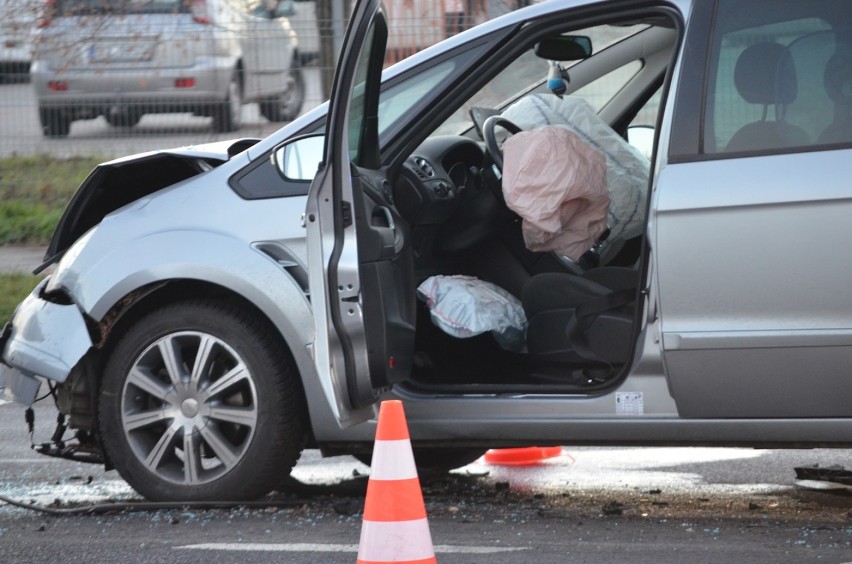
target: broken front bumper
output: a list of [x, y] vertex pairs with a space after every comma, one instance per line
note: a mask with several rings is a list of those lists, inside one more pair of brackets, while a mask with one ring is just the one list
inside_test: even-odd
[[92, 343], [83, 315], [73, 303], [65, 304], [47, 300], [42, 295], [47, 282], [45, 278], [18, 307], [11, 322], [4, 330], [0, 343], [0, 389], [4, 399], [28, 405], [33, 403], [41, 383], [39, 377], [58, 382], [64, 382], [71, 370], [91, 347]]

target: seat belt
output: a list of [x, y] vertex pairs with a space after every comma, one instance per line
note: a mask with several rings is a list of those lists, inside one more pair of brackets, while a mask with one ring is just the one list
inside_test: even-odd
[[610, 365], [608, 361], [600, 357], [591, 350], [588, 339], [588, 331], [599, 314], [611, 310], [627, 305], [636, 300], [637, 288], [630, 288], [613, 292], [595, 298], [583, 303], [575, 309], [573, 318], [569, 321], [566, 331], [569, 343], [577, 354], [587, 360], [604, 363]]

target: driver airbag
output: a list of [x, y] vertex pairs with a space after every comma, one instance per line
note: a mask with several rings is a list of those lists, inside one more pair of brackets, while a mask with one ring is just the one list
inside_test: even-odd
[[565, 127], [548, 126], [529, 131], [521, 131], [504, 142], [503, 191], [507, 206], [523, 218], [522, 227], [525, 244], [530, 251], [555, 251], [576, 261], [594, 245], [607, 228], [607, 218], [610, 202], [607, 186], [606, 158], [603, 152], [585, 142], [576, 134]]
[[[586, 144], [603, 152], [606, 159], [606, 180], [611, 199], [608, 222], [610, 230], [608, 241], [619, 243], [640, 235], [644, 231], [650, 162], [635, 148], [631, 145], [602, 120], [586, 100], [578, 96], [565, 96], [561, 98], [551, 95], [536, 94], [526, 96], [513, 104], [502, 113], [504, 117], [524, 130], [532, 130], [541, 126], [558, 125], [565, 127], [582, 138]], [[568, 149], [562, 158], [572, 158]]]

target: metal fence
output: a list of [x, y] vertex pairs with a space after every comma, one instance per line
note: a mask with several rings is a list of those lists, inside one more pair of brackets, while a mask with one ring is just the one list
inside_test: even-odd
[[[323, 102], [349, 7], [337, 0], [0, 0], [0, 157], [12, 155], [95, 156], [110, 157], [159, 148], [201, 143], [238, 136], [264, 137], [292, 118], [295, 91], [303, 98], [299, 111], [304, 112]], [[390, 65], [461, 30], [519, 7], [514, 0], [386, 0], [390, 30], [387, 61]]]

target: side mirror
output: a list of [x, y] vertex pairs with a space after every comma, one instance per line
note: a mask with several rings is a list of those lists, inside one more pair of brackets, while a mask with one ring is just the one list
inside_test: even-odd
[[541, 58], [554, 61], [575, 61], [585, 59], [592, 55], [592, 43], [590, 38], [586, 36], [562, 35], [545, 38], [535, 46], [535, 55]]
[[654, 127], [646, 125], [634, 125], [627, 128], [627, 139], [628, 143], [638, 149], [641, 154], [650, 160], [653, 153], [655, 131]]
[[273, 163], [280, 176], [289, 181], [308, 182], [312, 181], [323, 159], [324, 145], [324, 134], [313, 134], [289, 140], [276, 147], [272, 154]]

